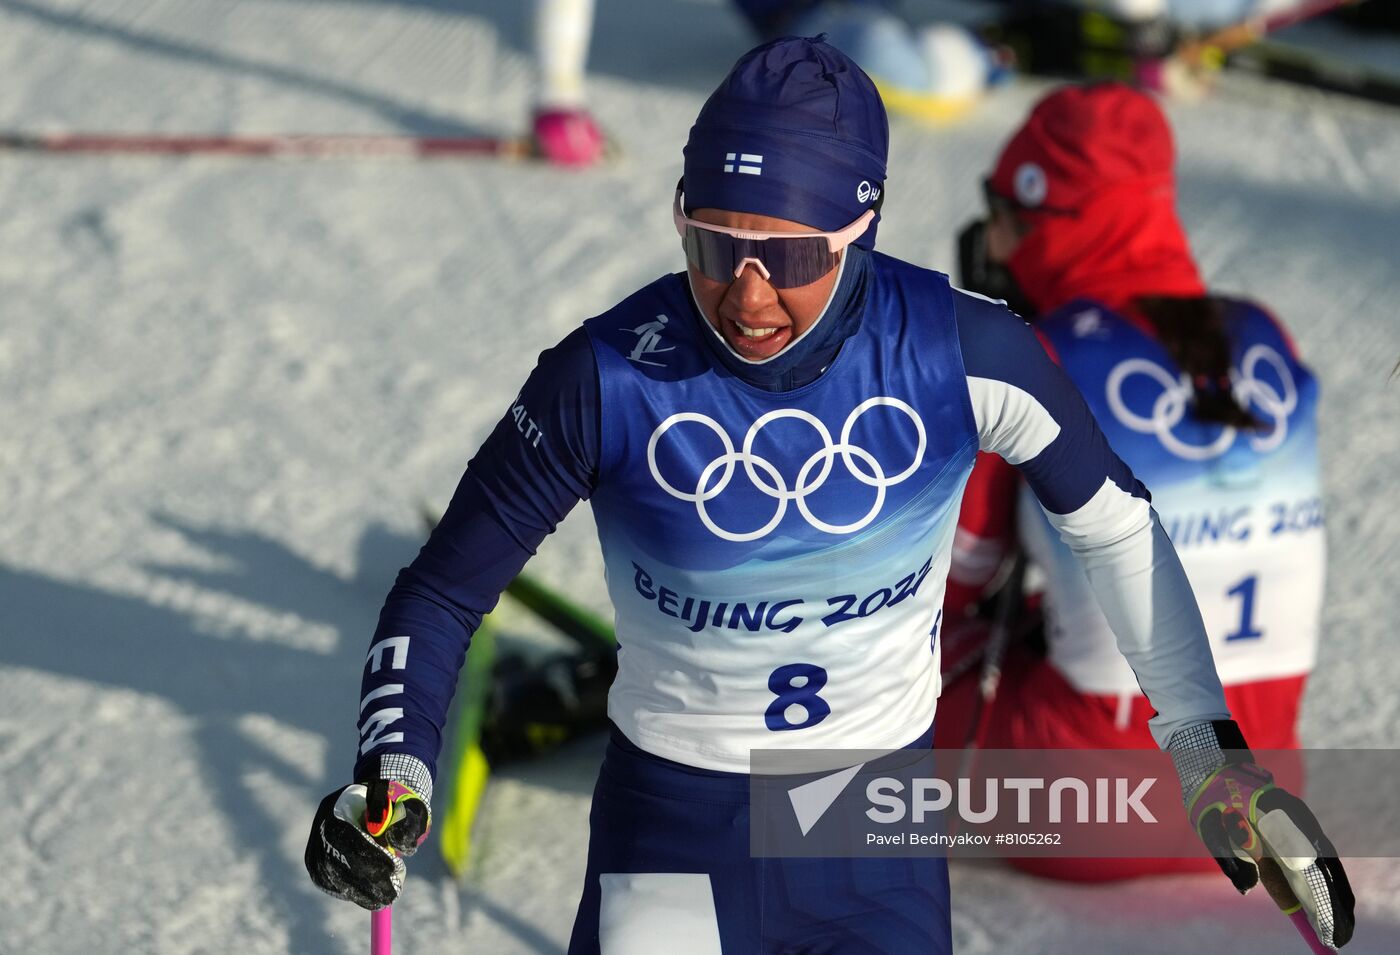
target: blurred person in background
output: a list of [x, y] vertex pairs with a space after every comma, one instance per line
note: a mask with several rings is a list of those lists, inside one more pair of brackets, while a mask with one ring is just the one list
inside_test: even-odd
[[[985, 185], [988, 217], [964, 231], [961, 242], [963, 281], [970, 289], [1008, 300], [1032, 321], [1047, 350], [1079, 388], [1114, 449], [1153, 490], [1153, 503], [1179, 552], [1203, 615], [1229, 707], [1250, 741], [1264, 749], [1296, 749], [1299, 703], [1317, 654], [1326, 555], [1316, 438], [1317, 384], [1281, 323], [1257, 302], [1210, 293], [1204, 286], [1175, 209], [1174, 148], [1167, 120], [1153, 99], [1120, 83], [1065, 87], [1044, 98], [1006, 145]], [[975, 658], [984, 628], [971, 615], [1018, 539], [1043, 582], [1044, 656], [1013, 646], [996, 698], [980, 714], [986, 747], [996, 748], [1147, 748], [1155, 745], [1147, 724], [1154, 711], [1117, 648], [1114, 635], [1072, 553], [1028, 503], [1016, 473], [1000, 459], [982, 454], [964, 496], [945, 604], [945, 641]], [[1210, 868], [1209, 860], [1027, 860], [1023, 867], [1057, 877], [1091, 880]], [[937, 746], [958, 748], [973, 733], [977, 671], [948, 654], [944, 662], [970, 674], [946, 683], [938, 709]]]
[[594, 13], [594, 0], [535, 0], [533, 30], [538, 84], [533, 119], [532, 136], [540, 155], [556, 164], [566, 166], [587, 166], [601, 158], [604, 150], [604, 137], [586, 106], [584, 86], [586, 64]]
[[1316, 0], [1030, 0], [1043, 5], [1066, 5], [1099, 11], [1128, 20], [1162, 17], [1180, 26], [1197, 29], [1212, 29], [1240, 22], [1250, 17], [1264, 16], [1298, 8]]
[[806, 36], [825, 34], [828, 41], [856, 61], [874, 82], [890, 112], [928, 121], [955, 119], [972, 107], [989, 86], [1009, 75], [997, 54], [972, 31], [953, 23], [913, 24], [900, 14], [892, 0], [734, 0], [736, 5], [763, 40], [789, 35]]
[[[923, 120], [942, 121], [959, 117], [974, 105], [987, 88], [1010, 75], [998, 53], [969, 29], [948, 22], [915, 26], [898, 14], [890, 0], [733, 0], [761, 39], [825, 34], [828, 41], [856, 61], [872, 77], [889, 111]], [[584, 81], [596, 0], [535, 0], [533, 30], [538, 82], [532, 136], [539, 155], [561, 166], [587, 166], [604, 156], [605, 138], [585, 104]]]
[[[1223, 64], [1224, 51], [1211, 42], [1205, 49], [1192, 46], [1225, 30], [1225, 37], [1217, 37], [1228, 49], [1252, 43], [1265, 18], [1275, 18], [1270, 33], [1293, 20], [1300, 21], [1351, 8], [1351, 0], [1003, 0], [999, 15], [982, 31], [1008, 50], [1018, 69], [1032, 73], [1083, 78], [1119, 79], [1159, 92], [1198, 97], [1210, 88], [1206, 78]], [[1250, 21], [1255, 27], [1240, 33], [1236, 28]], [[1171, 62], [1178, 53], [1186, 59]]]
[[[826, 34], [829, 42], [853, 58], [874, 80], [889, 110], [921, 119], [937, 121], [955, 118], [968, 110], [987, 88], [1009, 74], [995, 52], [973, 32], [955, 24], [932, 24], [916, 27], [897, 14], [888, 0], [734, 0], [738, 9], [764, 41], [780, 37]], [[588, 48], [592, 30], [595, 0], [534, 0], [533, 34], [538, 83], [531, 135], [539, 155], [560, 166], [588, 166], [604, 156], [605, 138], [586, 106], [584, 87]]]

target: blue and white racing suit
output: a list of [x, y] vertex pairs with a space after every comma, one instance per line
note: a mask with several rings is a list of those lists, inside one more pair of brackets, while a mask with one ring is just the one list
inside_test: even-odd
[[1159, 713], [1151, 725], [1160, 744], [1181, 728], [1228, 716], [1190, 586], [1143, 488], [1110, 449], [1082, 398], [1023, 322], [1000, 305], [953, 289], [945, 277], [877, 253], [848, 255], [832, 303], [814, 328], [768, 367], [736, 360], [697, 311], [683, 273], [660, 278], [549, 349], [469, 467], [441, 524], [387, 599], [365, 668], [357, 776], [434, 769], [445, 715], [472, 631], [545, 536], [579, 499], [592, 498], [619, 641], [619, 672], [608, 701], [614, 732], [595, 795], [587, 880], [570, 952], [949, 952], [947, 871], [942, 860], [762, 860], [748, 856], [747, 776], [750, 750], [761, 748], [896, 748], [926, 741], [940, 689], [938, 619], [962, 490], [978, 450], [998, 453], [1021, 470], [1053, 527], [1080, 560], [1123, 652]]

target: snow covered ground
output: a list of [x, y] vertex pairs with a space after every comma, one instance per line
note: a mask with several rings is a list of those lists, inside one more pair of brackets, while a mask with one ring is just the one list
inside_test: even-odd
[[[301, 869], [302, 844], [316, 800], [348, 774], [361, 658], [383, 591], [417, 546], [419, 500], [445, 501], [466, 459], [505, 408], [539, 351], [652, 276], [681, 267], [667, 212], [687, 128], [708, 90], [749, 41], [725, 5], [696, 0], [602, 0], [594, 48], [593, 103], [627, 152], [621, 163], [579, 175], [513, 164], [62, 158], [0, 153], [0, 772], [9, 804], [0, 954], [365, 952], [367, 916], [314, 890]], [[1284, 314], [1320, 375], [1333, 561], [1323, 653], [1304, 712], [1305, 740], [1317, 746], [1396, 747], [1400, 742], [1400, 659], [1392, 636], [1400, 613], [1400, 384], [1386, 383], [1400, 352], [1393, 302], [1400, 296], [1400, 113], [1238, 79], [1213, 101], [1171, 108], [1181, 141], [1181, 205], [1205, 270], [1218, 288], [1260, 296]], [[0, 0], [0, 127], [59, 130], [447, 133], [518, 129], [530, 94], [522, 4], [442, 0]], [[561, 953], [582, 874], [587, 802], [601, 743], [592, 740], [492, 783], [475, 869], [459, 888], [432, 857], [417, 861], [396, 917], [402, 952]], [[1300, 946], [1264, 898], [1236, 899], [1221, 880], [1182, 880], [1092, 890], [1031, 881], [990, 865], [957, 865], [954, 882], [958, 951], [1070, 953], [1295, 952]], [[978, 208], [977, 177], [1041, 88], [1030, 83], [998, 94], [962, 126], [932, 130], [897, 121], [882, 248], [901, 257], [950, 269], [954, 229]], [[1400, 877], [1384, 859], [1353, 864], [1362, 916], [1354, 953], [1400, 952]], [[541, 573], [599, 607], [601, 569], [586, 508], [572, 517], [536, 560]]]

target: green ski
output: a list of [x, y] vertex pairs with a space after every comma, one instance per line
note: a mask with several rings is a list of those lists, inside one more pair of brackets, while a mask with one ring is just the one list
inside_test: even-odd
[[474, 633], [462, 676], [466, 684], [453, 703], [443, 767], [448, 781], [437, 831], [441, 855], [454, 877], [460, 880], [470, 860], [472, 832], [491, 769], [491, 764], [480, 743], [490, 700], [496, 645], [494, 625], [489, 614]]

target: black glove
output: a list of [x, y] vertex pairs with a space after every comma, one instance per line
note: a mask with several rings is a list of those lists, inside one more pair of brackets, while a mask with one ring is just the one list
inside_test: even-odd
[[325, 796], [313, 819], [303, 861], [314, 884], [329, 894], [374, 911], [394, 903], [401, 891], [406, 871], [403, 858], [414, 854], [430, 829], [431, 814], [428, 800], [398, 779], [382, 779], [346, 786]]
[[1304, 800], [1276, 786], [1271, 773], [1255, 764], [1238, 726], [1231, 720], [1192, 726], [1175, 734], [1168, 745], [1182, 783], [1189, 819], [1227, 877], [1242, 895], [1262, 882], [1278, 907], [1291, 914], [1300, 906], [1320, 943], [1336, 949], [1350, 941], [1355, 927], [1354, 896], [1337, 852]]
[[986, 222], [980, 218], [968, 223], [958, 235], [959, 274], [957, 281], [960, 288], [993, 299], [1005, 301], [1009, 309], [1028, 321], [1035, 317], [1034, 308], [1006, 266], [992, 261], [986, 251]]

